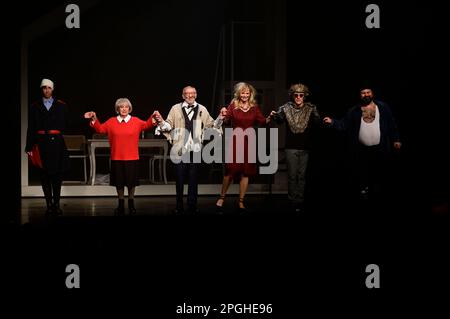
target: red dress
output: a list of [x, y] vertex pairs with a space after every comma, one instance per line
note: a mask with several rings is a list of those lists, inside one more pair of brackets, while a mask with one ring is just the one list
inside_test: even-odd
[[257, 152], [256, 147], [257, 143], [256, 139], [257, 139], [256, 135], [251, 134], [252, 130], [246, 131], [249, 135], [244, 135], [243, 143], [238, 142], [239, 134], [242, 142], [242, 135], [237, 132], [244, 131], [248, 128], [251, 128], [258, 124], [261, 125], [266, 125], [266, 119], [258, 106], [251, 107], [247, 112], [237, 109], [232, 102], [228, 107], [225, 122], [230, 122], [233, 129], [234, 136], [227, 148], [229, 150], [225, 157], [226, 161], [226, 174], [227, 176], [231, 175], [236, 178], [242, 176], [252, 176], [256, 175], [256, 158]]

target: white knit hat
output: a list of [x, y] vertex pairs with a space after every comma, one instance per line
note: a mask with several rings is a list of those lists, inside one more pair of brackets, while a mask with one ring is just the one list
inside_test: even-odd
[[51, 80], [47, 79], [42, 79], [40, 87], [41, 87], [41, 88], [45, 86], [50, 87], [53, 91], [54, 85], [54, 84]]

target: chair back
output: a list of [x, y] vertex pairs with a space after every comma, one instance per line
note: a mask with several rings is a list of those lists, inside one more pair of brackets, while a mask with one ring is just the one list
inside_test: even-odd
[[86, 147], [86, 137], [83, 135], [64, 135], [63, 137], [68, 151], [79, 151], [85, 153]]

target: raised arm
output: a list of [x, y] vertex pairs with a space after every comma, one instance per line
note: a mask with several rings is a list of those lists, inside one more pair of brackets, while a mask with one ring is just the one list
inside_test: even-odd
[[172, 108], [169, 113], [165, 121], [161, 115], [158, 111], [155, 111], [155, 118], [158, 123], [158, 125], [155, 130], [155, 135], [159, 135], [162, 133], [167, 133], [171, 131], [173, 127], [175, 120], [175, 113], [173, 108]]
[[314, 104], [312, 107], [313, 109], [311, 115], [312, 121], [314, 124], [315, 125], [319, 125], [321, 122], [321, 118], [317, 108]]
[[108, 122], [103, 123], [103, 124], [98, 120], [95, 112], [93, 111], [89, 111], [84, 114], [84, 116], [86, 119], [90, 119], [90, 125], [97, 133], [104, 134], [108, 134]]
[[352, 109], [348, 111], [344, 118], [340, 119], [336, 119], [329, 117], [324, 117], [323, 119], [323, 123], [328, 125], [331, 127], [341, 131], [345, 130], [349, 127], [351, 120], [352, 113], [354, 109], [353, 107]]
[[283, 124], [286, 118], [284, 111], [284, 107], [282, 106], [280, 106], [277, 111], [271, 111], [271, 113], [269, 115], [269, 121], [273, 121], [272, 120], [277, 124]]
[[148, 121], [142, 121], [141, 126], [141, 130], [143, 131], [148, 130], [156, 126], [157, 121], [156, 118], [156, 114], [158, 114], [160, 113], [157, 111], [154, 111], [147, 120]]
[[256, 116], [255, 121], [260, 125], [264, 125], [270, 122], [270, 115], [266, 118], [262, 113], [259, 107], [257, 106], [255, 106]]

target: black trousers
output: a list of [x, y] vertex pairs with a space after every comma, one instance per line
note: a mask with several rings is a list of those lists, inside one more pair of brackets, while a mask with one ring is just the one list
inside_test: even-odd
[[41, 174], [41, 182], [43, 191], [45, 196], [47, 207], [54, 205], [59, 205], [60, 199], [61, 188], [62, 180], [62, 174], [60, 173], [50, 174], [42, 169]]
[[358, 149], [357, 165], [354, 166], [356, 180], [359, 190], [361, 190], [367, 187], [373, 192], [379, 193], [386, 185], [387, 181], [387, 177], [389, 174], [389, 168], [387, 156], [384, 154], [379, 146], [368, 146], [360, 145]]
[[200, 163], [192, 163], [192, 155], [191, 158], [191, 163], [186, 163], [182, 162], [175, 164], [176, 184], [176, 206], [177, 210], [183, 210], [183, 195], [184, 185], [187, 179], [188, 185], [188, 194], [187, 203], [190, 209], [196, 208], [197, 204], [198, 188], [198, 171]]

